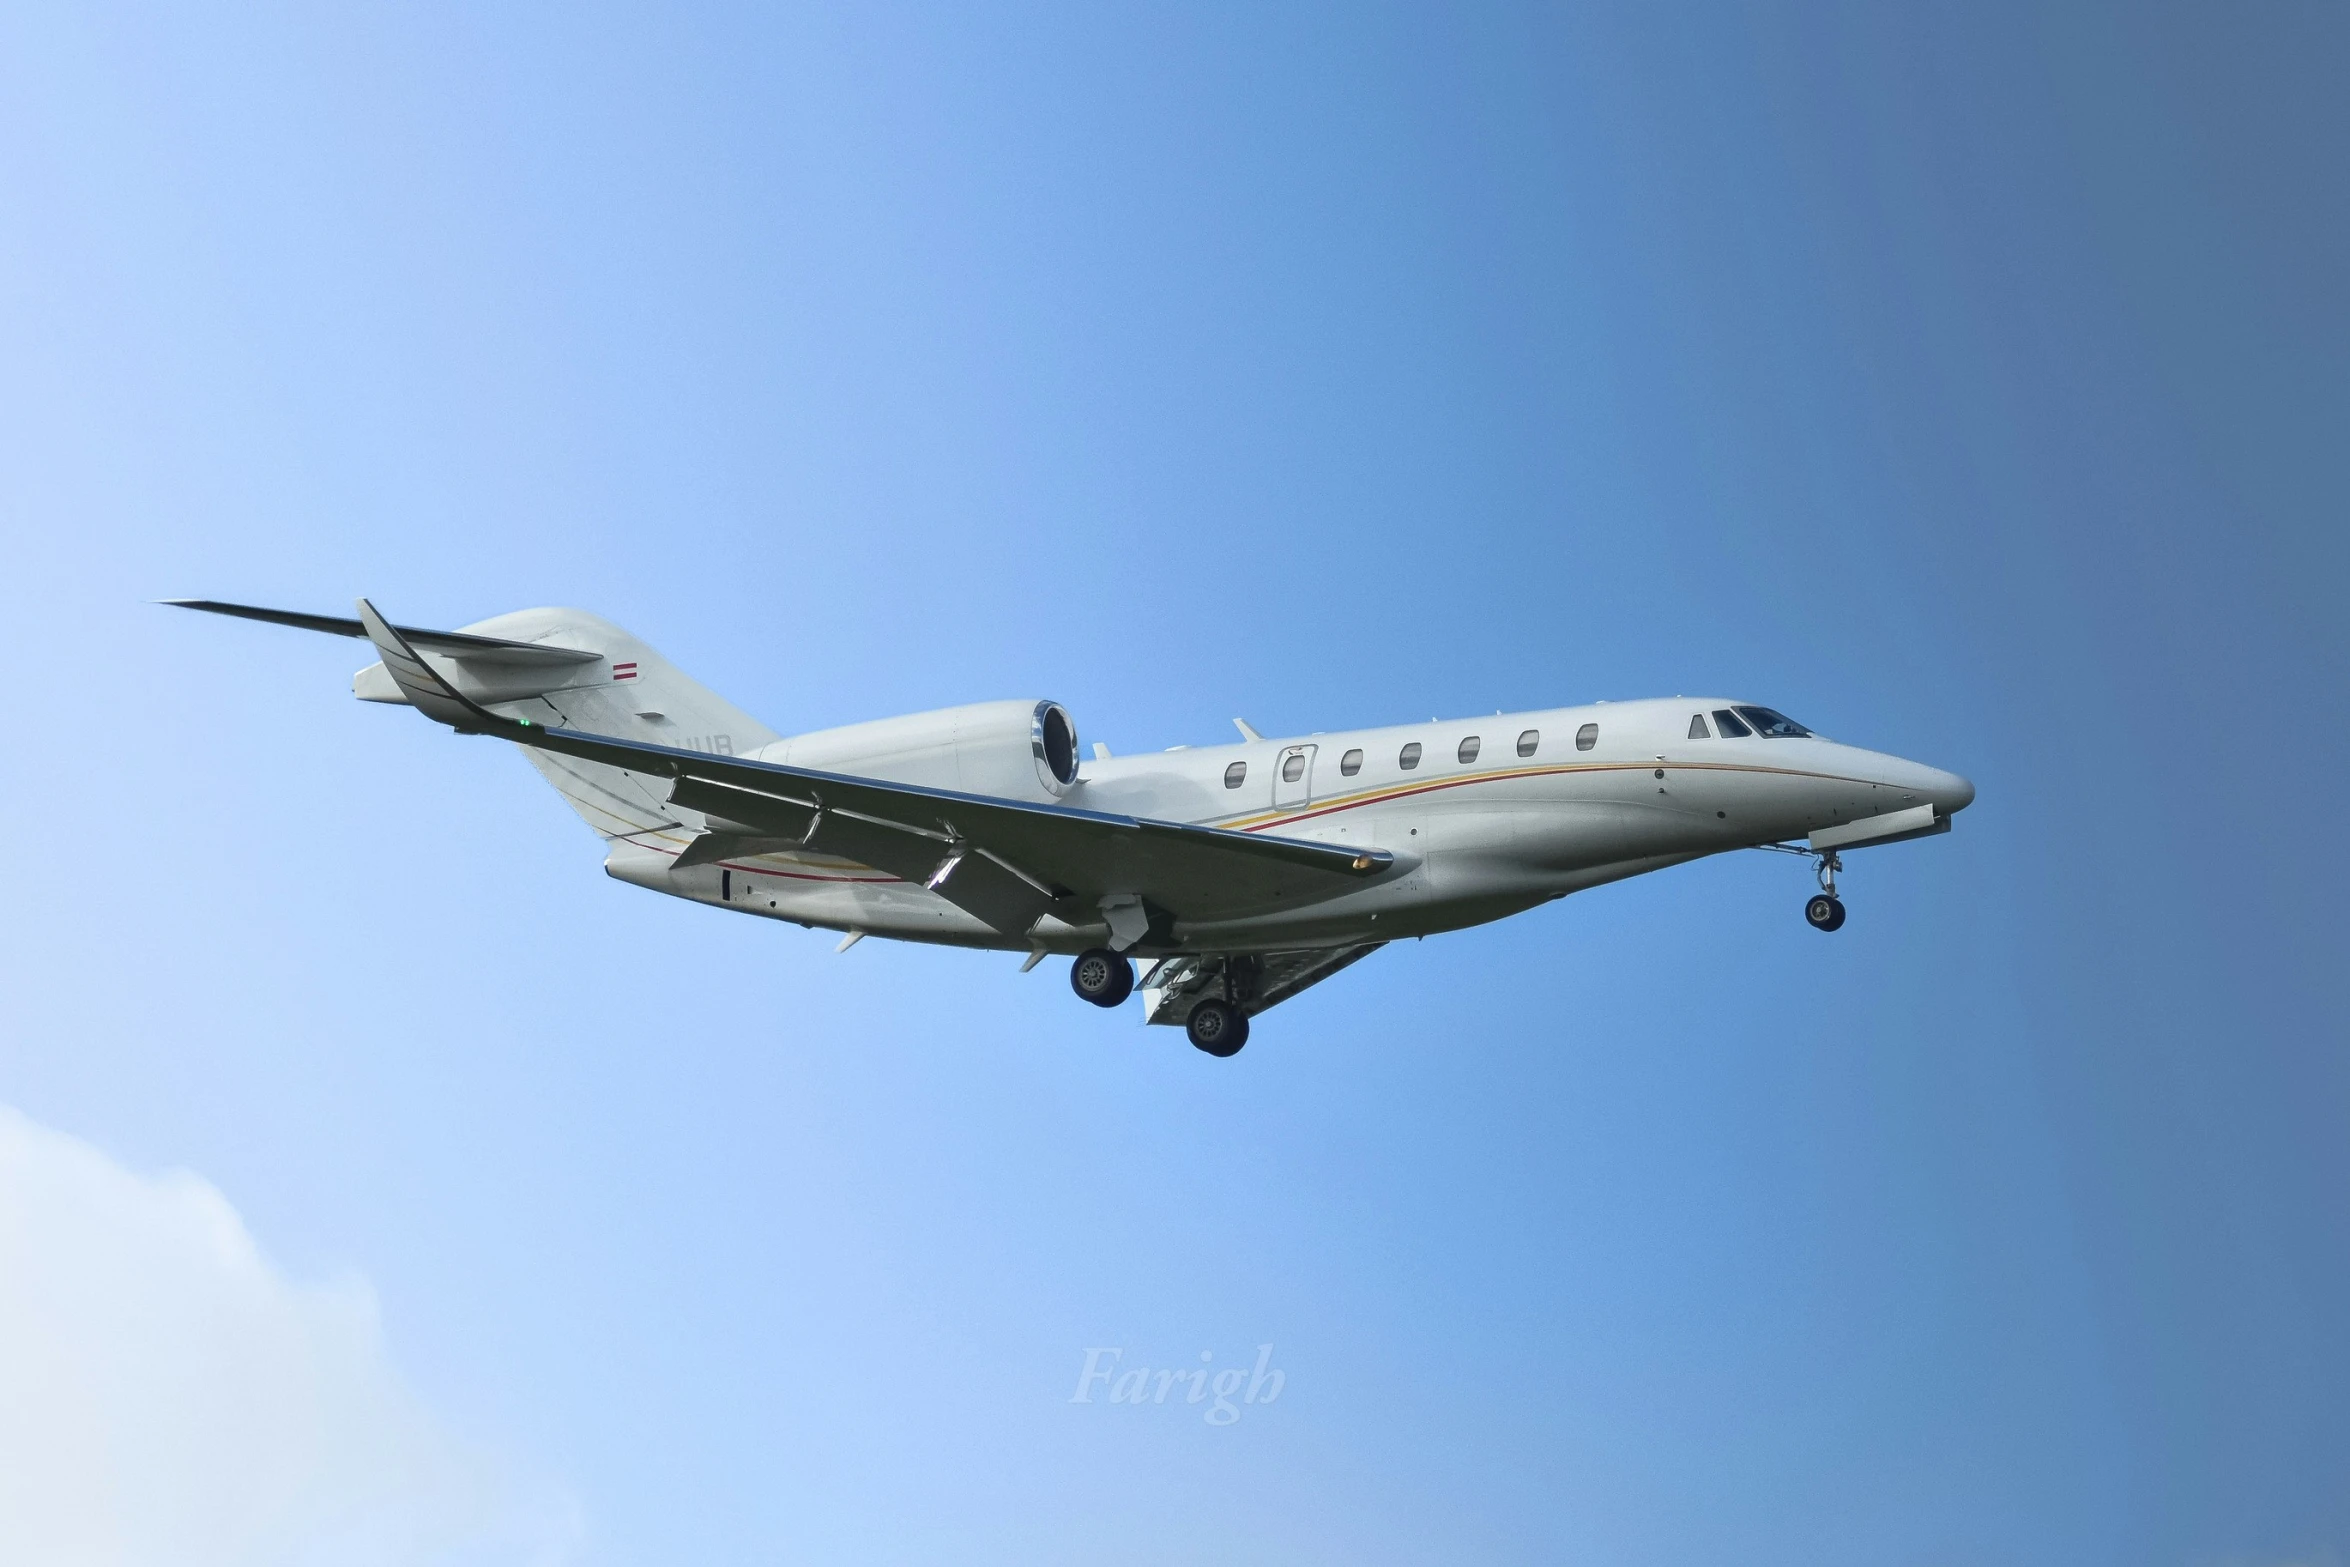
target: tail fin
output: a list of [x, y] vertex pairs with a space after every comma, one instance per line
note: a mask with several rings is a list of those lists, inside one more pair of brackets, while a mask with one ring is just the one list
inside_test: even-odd
[[[575, 609], [541, 608], [497, 616], [453, 632], [386, 626], [378, 651], [422, 667], [395, 671], [379, 661], [354, 675], [353, 692], [363, 700], [412, 705], [443, 722], [466, 728], [470, 704], [510, 719], [721, 754], [748, 754], [780, 738], [775, 732], [686, 676], [654, 649], [601, 617]], [[631, 836], [674, 824], [663, 783], [651, 785], [622, 769], [525, 747], [527, 757], [591, 827], [606, 838]], [[172, 600], [182, 607], [351, 637], [368, 637], [363, 621], [202, 600]]]

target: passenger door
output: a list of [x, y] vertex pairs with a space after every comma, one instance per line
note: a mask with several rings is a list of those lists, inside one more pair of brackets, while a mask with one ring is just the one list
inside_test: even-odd
[[1312, 768], [1316, 747], [1310, 744], [1287, 747], [1280, 754], [1275, 765], [1273, 804], [1276, 809], [1304, 806], [1311, 798]]

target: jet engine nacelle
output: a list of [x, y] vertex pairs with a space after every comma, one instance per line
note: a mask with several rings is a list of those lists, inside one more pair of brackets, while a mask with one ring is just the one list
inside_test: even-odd
[[876, 779], [1005, 798], [1045, 802], [1062, 797], [1078, 780], [1078, 737], [1071, 715], [1057, 702], [1021, 700], [975, 704], [813, 732], [773, 743], [752, 754], [758, 760]]

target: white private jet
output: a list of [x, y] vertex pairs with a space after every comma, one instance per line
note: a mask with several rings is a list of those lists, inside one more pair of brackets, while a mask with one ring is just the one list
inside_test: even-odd
[[1055, 701], [987, 702], [783, 738], [704, 688], [621, 628], [575, 609], [527, 609], [450, 632], [391, 626], [362, 598], [351, 620], [203, 600], [168, 600], [177, 606], [371, 640], [380, 659], [353, 677], [360, 700], [406, 704], [459, 731], [513, 741], [608, 845], [608, 875], [715, 907], [846, 932], [842, 951], [867, 935], [985, 948], [1074, 956], [1071, 985], [1086, 1002], [1114, 1008], [1137, 987], [1134, 957], [1152, 960], [1140, 982], [1149, 1023], [1180, 1024], [1201, 1051], [1230, 1057], [1247, 1041], [1250, 1019], [1393, 940], [1482, 924], [1587, 888], [1732, 849], [1773, 848], [1814, 858], [1819, 887], [1804, 916], [1823, 932], [1842, 926], [1839, 851], [1946, 832], [1975, 789], [1959, 775], [1826, 740], [1769, 708], [1725, 697], [1645, 700], [1272, 740], [1236, 719], [1241, 743], [1115, 758], [1099, 744], [1083, 759], [1071, 716]]

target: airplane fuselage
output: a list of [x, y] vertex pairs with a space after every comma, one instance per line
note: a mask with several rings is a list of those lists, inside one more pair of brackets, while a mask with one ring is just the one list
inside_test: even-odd
[[1203, 1053], [1229, 1058], [1247, 1043], [1249, 1020], [1394, 940], [1486, 923], [1573, 892], [1724, 851], [1804, 840], [1820, 883], [1803, 916], [1822, 932], [1846, 922], [1835, 881], [1841, 849], [1942, 833], [1975, 792], [1959, 775], [1824, 739], [1769, 708], [1727, 699], [1675, 697], [1269, 740], [1236, 720], [1242, 743], [1082, 760], [1074, 719], [1055, 701], [977, 703], [784, 737], [689, 678], [624, 628], [577, 609], [520, 610], [453, 632], [394, 625], [362, 598], [356, 619], [205, 600], [173, 601], [189, 608], [370, 641], [380, 658], [352, 678], [359, 699], [405, 705], [462, 734], [494, 736], [517, 747], [606, 844], [606, 872], [633, 885], [740, 913], [869, 936], [963, 946], [1071, 954], [1070, 988], [1093, 1006], [1114, 1009], [1139, 989], [1147, 1022], [1180, 1025]]
[[[1063, 802], [1077, 809], [1388, 851], [1393, 866], [1367, 883], [1304, 906], [1213, 922], [1174, 921], [1134, 948], [1140, 954], [1252, 952], [1372, 942], [1474, 926], [1586, 888], [1720, 852], [1801, 838], [1812, 832], [1927, 806], [1943, 820], [1973, 799], [1973, 786], [1956, 774], [1814, 736], [1735, 735], [1718, 715], [1758, 710], [1733, 699], [1670, 697], [1085, 760]], [[658, 891], [764, 917], [914, 941], [1075, 953], [1101, 941], [1101, 927], [1046, 919], [1024, 937], [1007, 937], [921, 885], [817, 853], [789, 850], [676, 869], [693, 832], [677, 829], [616, 837], [606, 866], [613, 876]], [[741, 752], [752, 760], [794, 744], [785, 740]]]

